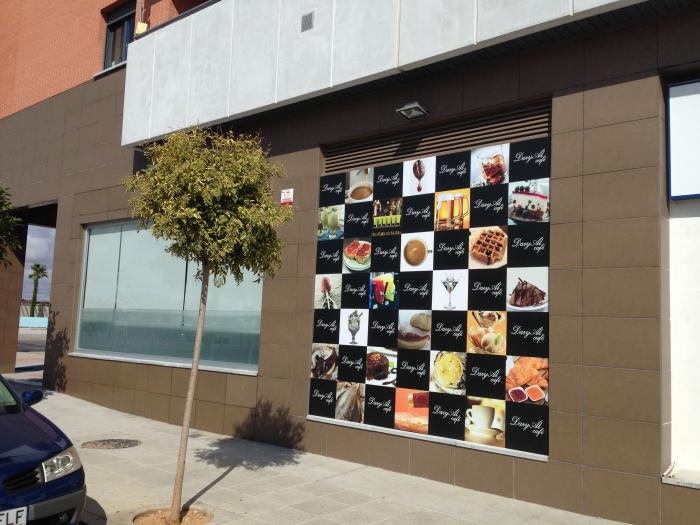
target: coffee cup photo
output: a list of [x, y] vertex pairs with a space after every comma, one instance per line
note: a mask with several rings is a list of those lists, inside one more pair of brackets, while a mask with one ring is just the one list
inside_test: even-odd
[[420, 232], [422, 233], [403, 234], [401, 241], [401, 271], [409, 271], [432, 270], [433, 258], [433, 232]]
[[367, 202], [373, 200], [373, 168], [366, 169], [352, 170], [347, 173], [346, 180], [346, 203], [350, 203]]
[[494, 420], [495, 410], [493, 407], [479, 405], [475, 405], [466, 410], [467, 423], [479, 428], [487, 429], [491, 428]]

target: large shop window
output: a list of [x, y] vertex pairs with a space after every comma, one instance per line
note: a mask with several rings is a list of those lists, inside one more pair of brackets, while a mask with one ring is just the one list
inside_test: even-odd
[[700, 384], [697, 379], [700, 368], [700, 355], [697, 344], [700, 319], [697, 314], [697, 299], [700, 292], [700, 273], [697, 268], [700, 257], [700, 244], [697, 239], [700, 228], [700, 172], [697, 167], [697, 138], [700, 132], [700, 81], [669, 86], [668, 104], [669, 176], [670, 289], [671, 395], [672, 444], [671, 449], [672, 459], [675, 465], [672, 475], [673, 480], [692, 483], [700, 487], [700, 448], [697, 443], [700, 430], [700, 413], [697, 409], [697, 399], [700, 394]]
[[[164, 252], [168, 242], [154, 239], [148, 231], [139, 231], [133, 222], [115, 224], [90, 226], [87, 231], [83, 285], [78, 338], [78, 352], [108, 357], [152, 361], [186, 365], [191, 362], [199, 298], [200, 284], [195, 278], [196, 267]], [[202, 351], [202, 366], [256, 372], [258, 360], [262, 284], [255, 282], [252, 275], [246, 274], [244, 281], [238, 286], [232, 278], [221, 288], [210, 286]]]

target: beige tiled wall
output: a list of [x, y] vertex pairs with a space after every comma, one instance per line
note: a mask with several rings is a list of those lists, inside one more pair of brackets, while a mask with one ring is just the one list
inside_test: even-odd
[[12, 373], [15, 369], [15, 363], [20, 307], [23, 279], [23, 266], [13, 253], [7, 253], [9, 264], [7, 269], [0, 265], [0, 373]]

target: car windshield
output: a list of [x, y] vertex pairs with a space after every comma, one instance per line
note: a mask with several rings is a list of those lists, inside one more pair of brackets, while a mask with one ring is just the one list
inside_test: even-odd
[[16, 400], [7, 387], [0, 380], [0, 415], [18, 412], [20, 407]]

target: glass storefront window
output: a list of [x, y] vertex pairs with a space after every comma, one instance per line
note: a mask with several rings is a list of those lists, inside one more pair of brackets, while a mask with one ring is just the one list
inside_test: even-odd
[[[200, 283], [195, 280], [196, 266], [169, 255], [165, 250], [167, 242], [154, 239], [148, 231], [138, 231], [134, 222], [87, 227], [85, 263], [78, 335], [78, 352], [108, 357], [186, 365], [191, 361], [199, 297]], [[258, 362], [260, 317], [263, 284], [256, 282], [251, 274], [246, 274], [243, 282], [238, 286], [232, 278], [220, 289], [210, 284], [203, 342], [201, 364], [205, 367], [256, 371]]]

